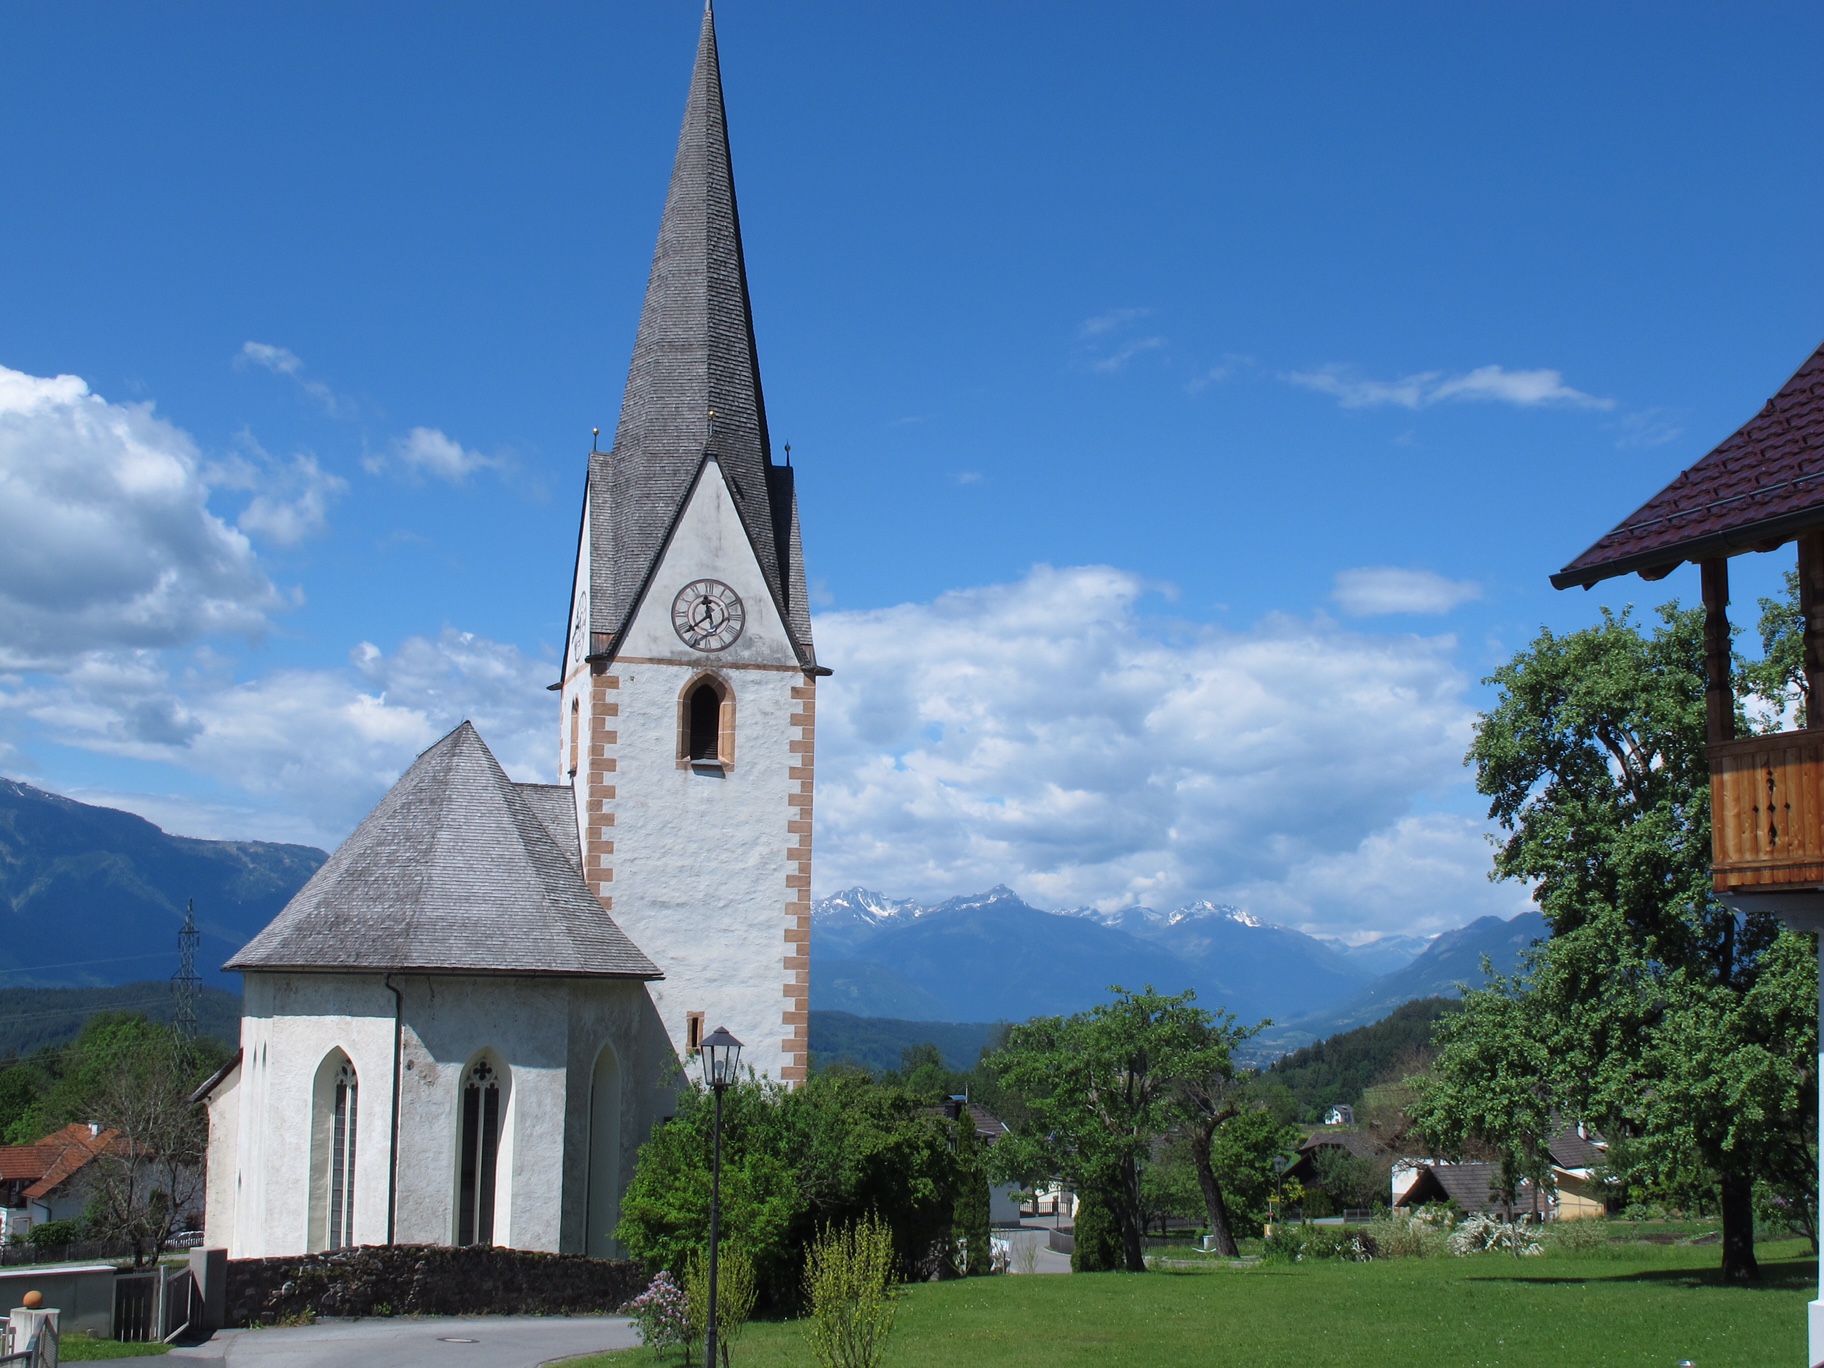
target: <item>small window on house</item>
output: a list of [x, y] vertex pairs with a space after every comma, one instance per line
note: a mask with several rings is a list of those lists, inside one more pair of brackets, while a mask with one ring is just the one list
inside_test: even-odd
[[568, 772], [573, 778], [578, 770], [579, 735], [580, 727], [580, 699], [572, 698], [570, 727]]
[[712, 682], [705, 680], [692, 691], [688, 704], [688, 723], [689, 733], [687, 758], [693, 761], [717, 761], [722, 758], [720, 751], [721, 693]]
[[705, 1013], [698, 1011], [687, 1013], [687, 1050], [694, 1055], [700, 1050], [704, 1032]]
[[494, 1213], [501, 1113], [501, 1093], [498, 1076], [485, 1059], [477, 1062], [468, 1072], [463, 1092], [461, 1115], [461, 1163], [458, 1200], [457, 1245], [491, 1245], [494, 1241]]

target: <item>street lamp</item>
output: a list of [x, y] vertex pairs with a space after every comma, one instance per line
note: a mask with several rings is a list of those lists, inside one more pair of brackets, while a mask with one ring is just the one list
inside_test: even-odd
[[716, 1368], [717, 1322], [720, 1144], [723, 1092], [736, 1082], [742, 1043], [725, 1028], [719, 1027], [700, 1044], [705, 1077], [714, 1099], [712, 1178], [712, 1195], [710, 1216], [706, 1345], [706, 1363], [709, 1368]]
[[1272, 1202], [1271, 1219], [1270, 1223], [1276, 1232], [1278, 1228], [1283, 1197], [1282, 1190], [1284, 1173], [1291, 1164], [1291, 1160], [1283, 1154], [1274, 1156], [1272, 1163], [1275, 1173], [1275, 1194]]

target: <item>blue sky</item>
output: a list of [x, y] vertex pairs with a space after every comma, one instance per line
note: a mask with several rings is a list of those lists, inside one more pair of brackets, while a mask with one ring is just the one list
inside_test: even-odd
[[[1604, 604], [1695, 595], [1695, 572], [1557, 595], [1545, 577], [1755, 411], [1824, 336], [1814, 72], [1824, 15], [1806, 6], [842, 6], [726, 1], [717, 18], [771, 431], [793, 445], [836, 726], [825, 731], [818, 880], [929, 898], [1005, 880], [1046, 905], [1224, 896], [1331, 935], [1442, 927], [1524, 897], [1481, 885], [1479, 807], [1458, 765], [1483, 675], [1543, 624], [1580, 627]], [[688, 2], [615, 6], [9, 6], [0, 16], [0, 245], [7, 263], [0, 364], [24, 378], [81, 377], [91, 397], [15, 381], [11, 459], [44, 476], [0, 550], [0, 602], [16, 644], [0, 672], [0, 770], [50, 788], [137, 808], [177, 831], [337, 840], [420, 745], [469, 714], [522, 778], [555, 761], [540, 684], [561, 633], [589, 428], [612, 430], [693, 55], [698, 10]], [[164, 454], [164, 494], [136, 505], [133, 479], [84, 483], [137, 444]], [[1785, 555], [1737, 559], [1737, 602], [1770, 590]], [[171, 570], [152, 618], [133, 582]], [[1059, 669], [1107, 686], [1059, 694]], [[128, 565], [139, 538], [170, 547]], [[124, 562], [85, 588], [96, 557]]]

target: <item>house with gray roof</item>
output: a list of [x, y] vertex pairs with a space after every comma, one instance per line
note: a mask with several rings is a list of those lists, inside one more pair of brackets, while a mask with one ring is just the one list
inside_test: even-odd
[[640, 1144], [674, 1108], [677, 1087], [706, 1032], [727, 1026], [755, 1072], [791, 1086], [807, 1073], [809, 896], [817, 679], [793, 470], [773, 457], [760, 380], [712, 15], [707, 10], [614, 441], [586, 457], [565, 648], [553, 692], [557, 784], [515, 781], [468, 721], [424, 751], [287, 907], [227, 965], [246, 980], [240, 1052], [196, 1093], [209, 1110], [206, 1240], [243, 1259], [388, 1243], [479, 1244], [613, 1256], [620, 1202]]

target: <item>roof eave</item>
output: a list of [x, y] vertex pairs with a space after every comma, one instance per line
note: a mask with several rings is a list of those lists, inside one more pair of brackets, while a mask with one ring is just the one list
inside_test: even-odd
[[1604, 580], [1644, 570], [1671, 569], [1684, 562], [1732, 556], [1749, 552], [1771, 550], [1804, 531], [1824, 526], [1824, 507], [1815, 507], [1779, 515], [1726, 530], [1578, 568], [1574, 564], [1551, 576], [1553, 588], [1590, 587]]
[[307, 973], [375, 975], [412, 974], [489, 977], [511, 977], [601, 979], [647, 982], [664, 980], [665, 974], [654, 965], [650, 971], [612, 971], [569, 969], [505, 968], [419, 964], [379, 966], [361, 964], [245, 963], [232, 962], [226, 968], [233, 972], [248, 973]]

